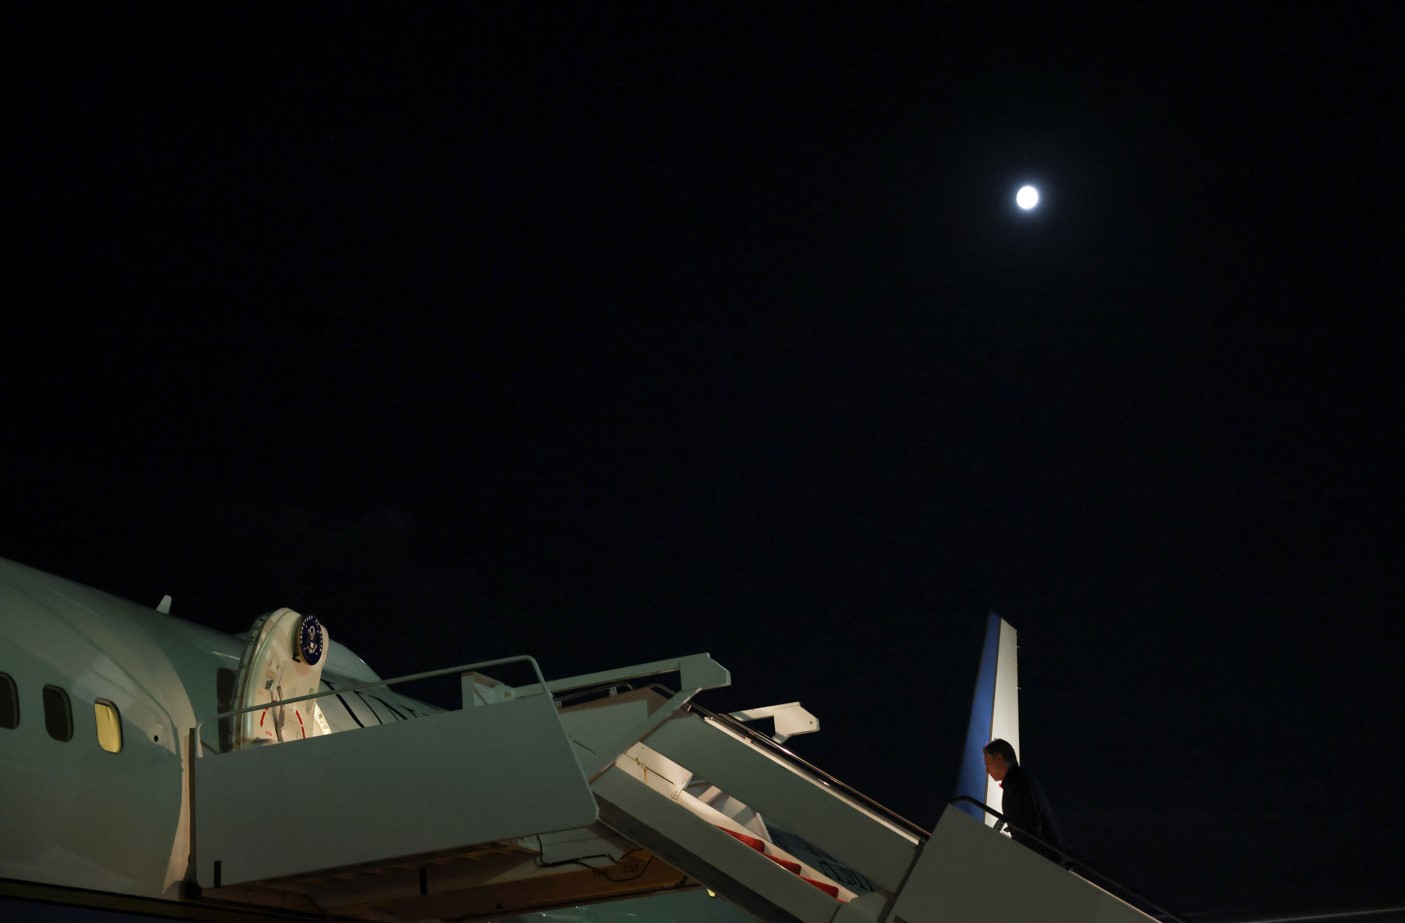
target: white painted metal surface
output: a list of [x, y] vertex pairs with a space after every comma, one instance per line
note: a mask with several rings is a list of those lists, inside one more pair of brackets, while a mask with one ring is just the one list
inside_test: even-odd
[[539, 695], [484, 707], [445, 712], [395, 724], [202, 757], [194, 767], [197, 878], [202, 888], [254, 881], [585, 826], [596, 820], [596, 806], [549, 696]]
[[886, 889], [898, 888], [909, 869], [917, 839], [844, 795], [803, 775], [797, 768], [781, 762], [725, 728], [692, 714], [672, 719], [647, 739], [648, 745], [782, 826], [850, 865]]
[[750, 722], [768, 718], [772, 719], [774, 728], [771, 739], [778, 744], [784, 744], [790, 737], [819, 732], [820, 726], [818, 718], [803, 708], [798, 701], [766, 707], [747, 709], [730, 713], [730, 717], [742, 722]]
[[686, 870], [761, 919], [790, 919], [813, 923], [827, 923], [839, 907], [837, 902], [786, 870], [744, 846], [715, 826], [629, 775], [622, 769], [613, 766], [595, 781], [594, 788], [603, 804], [602, 819], [632, 839], [643, 842], [674, 865]]
[[283, 705], [284, 700], [311, 695], [317, 692], [330, 643], [328, 630], [312, 619], [308, 627], [315, 633], [316, 657], [299, 657], [298, 633], [305, 617], [292, 609], [281, 608], [260, 618], [254, 625], [240, 668], [236, 685], [238, 692], [233, 708], [241, 709], [263, 704], [265, 708], [244, 712], [237, 724], [236, 747], [288, 741], [323, 735], [331, 731], [317, 701], [309, 700]]
[[[0, 559], [0, 669], [14, 681], [21, 711], [18, 726], [0, 732], [0, 877], [147, 895], [173, 894], [183, 874], [187, 852], [180, 727], [193, 724], [193, 712], [179, 672], [185, 648], [173, 618], [74, 583]], [[72, 703], [73, 739], [55, 740], [46, 731], [40, 692], [47, 683], [62, 687]], [[98, 746], [92, 703], [101, 698], [117, 706], [125, 729], [122, 753], [109, 753]]]
[[947, 808], [923, 850], [911, 877], [895, 903], [893, 920], [909, 923], [966, 923], [1025, 923], [1033, 919], [1046, 923], [1144, 923], [1151, 918], [1082, 878], [974, 820], [953, 806]]
[[[991, 719], [990, 739], [1003, 739], [1010, 743], [1020, 759], [1025, 758], [1020, 744], [1019, 725], [1017, 634], [1013, 627], [1001, 619], [999, 634], [994, 698]], [[999, 783], [987, 776], [985, 803], [997, 811], [1002, 811], [1003, 791]], [[997, 821], [992, 815], [985, 815], [987, 826], [994, 826]]]

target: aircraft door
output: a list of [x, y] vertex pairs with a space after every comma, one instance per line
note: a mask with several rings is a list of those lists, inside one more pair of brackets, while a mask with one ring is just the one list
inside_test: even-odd
[[234, 748], [300, 739], [332, 733], [329, 725], [315, 699], [282, 706], [281, 701], [317, 692], [330, 639], [329, 633], [316, 617], [283, 608], [258, 618], [251, 629], [236, 683], [235, 709], [266, 705], [236, 716]]

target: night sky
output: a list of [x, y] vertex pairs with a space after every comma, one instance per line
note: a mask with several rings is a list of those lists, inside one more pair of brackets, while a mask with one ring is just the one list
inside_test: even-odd
[[[821, 734], [792, 741], [798, 753], [920, 824], [933, 826], [953, 788], [987, 611], [1020, 631], [1023, 761], [1044, 783], [1075, 854], [1179, 913], [1405, 906], [1401, 615], [1405, 589], [1400, 432], [1405, 405], [1399, 15], [1390, 4], [1242, 5], [1230, 11], [1132, 4], [1113, 17], [956, 8], [583, 4], [566, 13], [510, 5], [380, 4], [175, 10], [16, 4], [3, 13], [10, 70], [5, 333], [0, 338], [0, 555], [152, 605], [169, 592], [177, 615], [232, 632], [279, 605], [311, 612], [385, 676], [528, 653], [554, 678], [707, 650], [733, 673], [733, 686], [701, 700], [719, 710], [799, 700], [822, 720]], [[1022, 182], [1039, 184], [1044, 203], [1026, 215], [1012, 201]]]

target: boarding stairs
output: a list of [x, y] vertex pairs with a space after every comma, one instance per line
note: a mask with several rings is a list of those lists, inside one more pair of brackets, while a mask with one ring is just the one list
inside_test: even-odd
[[[1151, 919], [1133, 907], [951, 807], [931, 834], [895, 816], [794, 756], [777, 741], [816, 724], [798, 705], [728, 716], [710, 712], [691, 701], [697, 693], [729, 683], [727, 671], [704, 654], [548, 683], [529, 657], [509, 660], [528, 664], [536, 680], [513, 686], [493, 678], [502, 661], [458, 668], [463, 707], [394, 724], [222, 751], [212, 730], [237, 712], [205, 718], [191, 734], [192, 889], [201, 901], [260, 906], [329, 919], [386, 921], [503, 919], [557, 907], [705, 889], [763, 921], [867, 923], [1019, 919], [1116, 923]], [[763, 713], [775, 721], [776, 733], [766, 735], [744, 721]], [[675, 689], [653, 684], [663, 674], [676, 677]]]

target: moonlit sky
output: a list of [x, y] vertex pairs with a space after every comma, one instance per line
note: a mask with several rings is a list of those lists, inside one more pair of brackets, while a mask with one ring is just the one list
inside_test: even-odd
[[[282, 604], [312, 613], [386, 676], [527, 652], [558, 677], [706, 650], [733, 672], [733, 685], [703, 703], [728, 709], [799, 700], [822, 719], [822, 733], [793, 741], [800, 754], [919, 823], [932, 826], [952, 791], [986, 612], [996, 610], [1020, 631], [1024, 762], [1044, 782], [1076, 854], [1175, 911], [1191, 913], [1405, 905], [1399, 673], [1405, 550], [1400, 523], [1401, 273], [1397, 14], [1389, 4], [1203, 11], [1139, 5], [1107, 19], [1048, 13], [663, 7], [642, 9], [370, 4], [321, 9], [199, 8], [148, 19], [121, 7], [7, 9], [14, 79], [10, 179], [0, 555], [151, 604], [171, 593], [176, 614], [232, 632]], [[1013, 208], [1012, 192], [1034, 177], [1044, 199], [1032, 213]]]

